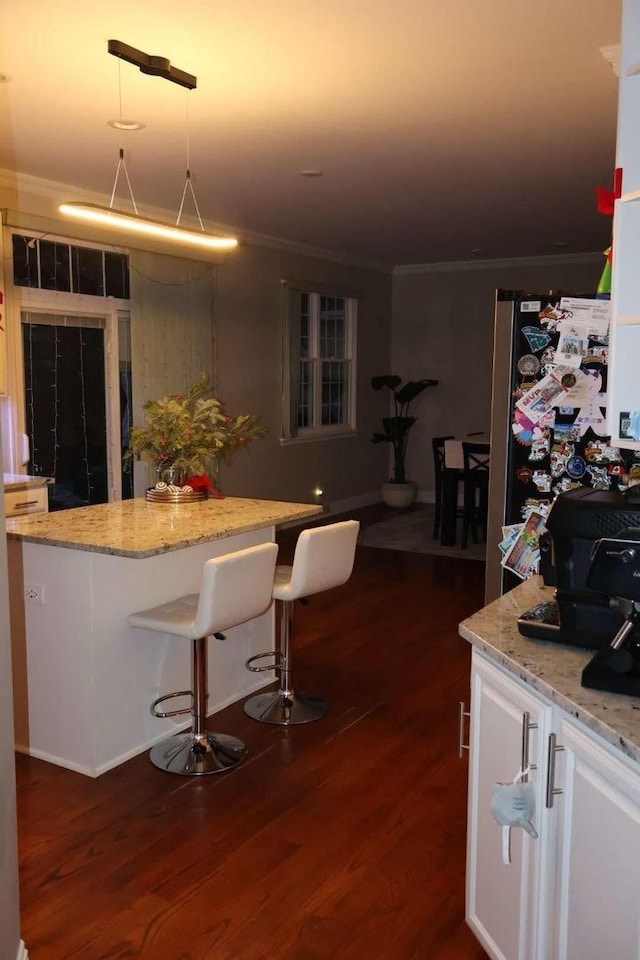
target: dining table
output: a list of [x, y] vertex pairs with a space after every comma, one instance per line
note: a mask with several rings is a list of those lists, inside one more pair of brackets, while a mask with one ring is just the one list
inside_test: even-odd
[[442, 515], [440, 543], [444, 546], [451, 546], [456, 544], [456, 526], [458, 503], [459, 485], [464, 479], [464, 460], [463, 443], [477, 443], [490, 444], [490, 434], [477, 434], [472, 436], [457, 437], [446, 440], [444, 444], [444, 461], [442, 495]]

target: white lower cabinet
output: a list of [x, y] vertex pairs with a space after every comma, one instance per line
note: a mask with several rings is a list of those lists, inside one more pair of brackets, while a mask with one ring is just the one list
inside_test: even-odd
[[[474, 648], [471, 700], [467, 875], [467, 922], [490, 956], [498, 960], [522, 960], [536, 956], [548, 958], [543, 951], [533, 952], [546, 922], [541, 881], [549, 868], [548, 833], [543, 791], [544, 745], [551, 731], [552, 709], [531, 690], [513, 680], [489, 663], [477, 656]], [[494, 821], [491, 810], [493, 783], [509, 783], [527, 764], [533, 767], [528, 776], [536, 792], [536, 815], [533, 821], [540, 838], [534, 841], [521, 829], [511, 829], [511, 864], [504, 865], [502, 855], [502, 829]]]
[[556, 956], [561, 960], [628, 960], [640, 959], [640, 771], [619, 761], [587, 731], [565, 715], [559, 719], [558, 742], [564, 745], [563, 795], [556, 798], [559, 816], [559, 859], [556, 925]]
[[[640, 960], [640, 768], [552, 703], [490, 661], [474, 647], [472, 672], [467, 860], [467, 923], [493, 960]], [[528, 776], [536, 794], [535, 840], [518, 828], [511, 829], [511, 863], [503, 863], [502, 828], [495, 823], [491, 811], [492, 786], [497, 782], [510, 782], [527, 763], [531, 768]]]

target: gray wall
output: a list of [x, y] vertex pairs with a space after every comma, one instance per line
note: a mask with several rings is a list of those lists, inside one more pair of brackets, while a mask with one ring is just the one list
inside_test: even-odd
[[495, 294], [497, 288], [544, 293], [551, 289], [586, 295], [595, 293], [604, 263], [602, 255], [594, 255], [548, 257], [538, 260], [514, 260], [435, 265], [427, 268], [401, 268], [395, 271], [393, 283], [391, 370], [406, 379], [437, 378], [440, 385], [428, 389], [416, 402], [414, 412], [419, 418], [412, 430], [407, 459], [407, 476], [418, 483], [421, 499], [430, 500], [433, 495], [432, 436], [452, 434], [459, 436], [474, 431], [489, 431], [490, 420], [493, 334]]
[[[222, 467], [220, 480], [223, 491], [230, 495], [313, 502], [312, 491], [318, 484], [325, 492], [320, 502], [330, 507], [379, 499], [379, 488], [386, 475], [387, 449], [372, 445], [369, 438], [386, 410], [385, 399], [370, 390], [370, 376], [387, 371], [390, 353], [391, 307], [391, 275], [271, 248], [244, 245], [218, 268], [216, 296], [217, 395], [224, 400], [229, 414], [258, 413], [268, 428], [268, 435], [238, 454], [231, 465]], [[350, 291], [358, 297], [357, 396], [357, 436], [283, 446], [280, 442], [282, 377], [281, 352], [281, 316], [282, 278], [310, 284], [335, 285], [337, 289]]]

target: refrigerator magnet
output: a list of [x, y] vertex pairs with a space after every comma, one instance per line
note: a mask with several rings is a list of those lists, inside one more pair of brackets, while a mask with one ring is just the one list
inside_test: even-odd
[[533, 440], [533, 436], [535, 425], [517, 406], [514, 412], [514, 417], [512, 425], [512, 430], [515, 440], [522, 445], [530, 445]]
[[522, 328], [522, 332], [530, 348], [534, 353], [545, 349], [551, 343], [551, 336], [545, 331], [533, 326], [526, 326]]
[[552, 478], [545, 470], [536, 470], [533, 474], [533, 482], [539, 492], [549, 492], [551, 489]]
[[587, 465], [584, 459], [581, 456], [575, 455], [568, 459], [566, 466], [566, 471], [570, 478], [577, 480], [583, 478], [587, 469]]
[[604, 365], [608, 364], [608, 350], [606, 346], [595, 345], [588, 348], [584, 358], [583, 362], [587, 363], [600, 363]]
[[540, 371], [540, 360], [533, 354], [526, 354], [521, 356], [517, 363], [517, 369], [524, 377], [533, 377]]
[[558, 478], [565, 472], [568, 456], [556, 450], [552, 450], [550, 456], [550, 470], [553, 478]]
[[550, 446], [550, 440], [549, 431], [545, 430], [543, 436], [534, 440], [533, 440], [528, 458], [529, 461], [539, 461], [544, 459], [549, 454]]
[[578, 488], [582, 486], [580, 482], [572, 480], [567, 476], [563, 476], [556, 485], [553, 485], [552, 492], [557, 495], [561, 493], [566, 492], [569, 490]]
[[592, 478], [592, 486], [594, 490], [608, 490], [611, 486], [611, 478], [607, 471], [606, 467], [599, 467], [591, 466], [587, 468]]

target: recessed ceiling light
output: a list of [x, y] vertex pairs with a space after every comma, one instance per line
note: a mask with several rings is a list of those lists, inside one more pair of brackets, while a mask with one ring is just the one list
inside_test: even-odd
[[145, 124], [137, 121], [131, 120], [119, 119], [117, 120], [112, 120], [108, 121], [108, 125], [116, 129], [126, 131], [134, 131], [144, 129]]
[[322, 170], [314, 169], [307, 169], [301, 171], [301, 176], [305, 177], [314, 178], [320, 177], [324, 174]]

